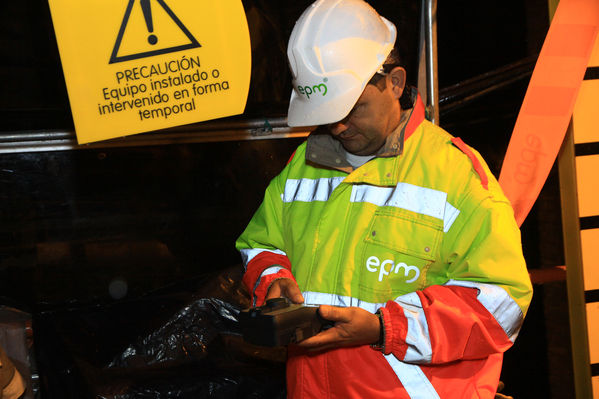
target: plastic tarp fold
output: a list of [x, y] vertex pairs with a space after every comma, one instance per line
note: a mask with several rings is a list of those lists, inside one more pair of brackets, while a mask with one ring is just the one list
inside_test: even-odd
[[38, 315], [36, 334], [40, 350], [38, 355], [42, 377], [44, 398], [158, 399], [185, 398], [285, 398], [285, 350], [252, 346], [243, 341], [238, 325], [237, 316], [240, 310], [249, 306], [249, 298], [241, 283], [241, 267], [235, 266], [215, 275], [186, 282], [135, 300], [102, 305], [48, 311]]

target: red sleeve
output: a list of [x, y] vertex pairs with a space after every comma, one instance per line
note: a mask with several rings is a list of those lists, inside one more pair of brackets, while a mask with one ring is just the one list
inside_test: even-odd
[[265, 298], [271, 285], [275, 280], [283, 278], [288, 278], [294, 281], [296, 281], [294, 277], [290, 271], [286, 269], [282, 269], [278, 271], [278, 272], [261, 277], [259, 283], [254, 292], [253, 296], [255, 300], [255, 305], [260, 306], [265, 303]]
[[413, 301], [403, 307], [399, 301], [389, 301], [381, 311], [383, 315], [385, 328], [385, 353], [393, 353], [400, 361], [405, 359], [411, 345], [414, 349], [413, 353], [421, 353], [430, 352], [430, 360], [426, 356], [418, 362], [437, 364], [466, 359], [479, 359], [487, 357], [491, 354], [506, 351], [513, 343], [495, 318], [478, 300], [478, 289], [458, 286], [444, 286], [434, 285], [416, 293], [420, 303], [415, 305]]
[[269, 267], [277, 265], [283, 267], [291, 272], [291, 265], [287, 256], [267, 251], [264, 251], [256, 256], [246, 265], [246, 270], [242, 280], [250, 293], [254, 292], [254, 288], [263, 271]]

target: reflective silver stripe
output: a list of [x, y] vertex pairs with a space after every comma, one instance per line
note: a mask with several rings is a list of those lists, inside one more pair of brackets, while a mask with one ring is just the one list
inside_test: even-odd
[[244, 268], [248, 266], [247, 265], [253, 258], [259, 254], [264, 252], [268, 252], [272, 253], [286, 256], [286, 253], [278, 249], [270, 250], [259, 248], [251, 248], [249, 249], [243, 249], [239, 251], [241, 255]]
[[444, 285], [451, 286], [459, 286], [471, 288], [476, 288], [478, 291], [477, 299], [494, 317], [512, 342], [515, 342], [517, 336], [523, 321], [523, 314], [520, 308], [517, 304], [510, 296], [505, 289], [500, 286], [461, 280], [450, 280]]
[[457, 208], [453, 207], [450, 203], [446, 202], [445, 210], [444, 215], [443, 222], [444, 220], [444, 232], [447, 233], [458, 216], [460, 212]]
[[[418, 365], [406, 363], [399, 360], [393, 355], [383, 355], [408, 393], [411, 399], [424, 399], [439, 398], [438, 394], [426, 376], [422, 371]], [[373, 313], [386, 303], [374, 303], [366, 302], [352, 297], [316, 292], [306, 291], [302, 293], [306, 305], [319, 305], [323, 304], [337, 306], [354, 306], [359, 307]], [[417, 323], [421, 323], [424, 319], [424, 329], [428, 337], [428, 328], [421, 307], [419, 298], [414, 292], [397, 298], [396, 300], [403, 306], [410, 309], [416, 309], [420, 308], [421, 317]], [[415, 331], [414, 327], [410, 325], [408, 320], [409, 330]], [[413, 316], [405, 315], [413, 320]], [[413, 349], [412, 353], [417, 353]]]
[[283, 269], [285, 268], [278, 266], [273, 266], [275, 267], [270, 267], [264, 270], [261, 275], [260, 277], [266, 276], [269, 275], [274, 274]]
[[444, 231], [447, 232], [457, 217], [460, 211], [447, 202], [447, 194], [441, 191], [428, 188], [421, 187], [406, 183], [399, 183], [394, 187], [383, 187], [368, 185], [353, 185], [350, 202], [366, 202], [374, 204], [378, 206], [390, 206], [405, 209], [418, 213], [434, 217], [443, 221], [444, 225]]
[[[460, 212], [460, 211], [447, 202], [447, 194], [441, 191], [417, 186], [406, 183], [399, 183], [394, 187], [382, 187], [364, 184], [364, 185], [353, 185], [350, 202], [366, 202], [381, 206], [390, 206], [405, 209], [437, 218], [443, 221], [444, 232], [448, 232]], [[286, 203], [297, 201], [306, 202], [327, 201], [337, 186], [343, 181], [345, 177], [334, 177], [330, 178], [310, 179], [290, 179], [286, 181], [284, 192], [281, 196], [282, 201]]]
[[346, 177], [333, 177], [331, 178], [309, 179], [288, 179], [285, 184], [285, 188], [282, 197], [283, 202], [287, 203], [295, 201], [307, 202], [320, 201], [327, 201], [334, 190], [344, 179]]
[[[402, 306], [408, 325], [406, 340], [408, 347], [404, 360], [416, 363], [430, 363], [432, 356], [432, 350], [427, 321], [418, 295], [414, 292], [396, 298], [395, 301]], [[386, 303], [373, 303], [362, 301], [353, 297], [336, 295], [326, 293], [312, 292], [303, 292], [305, 304], [310, 305], [320, 305], [322, 304], [347, 307], [352, 306], [359, 307], [368, 311], [374, 313]]]
[[337, 295], [325, 293], [307, 291], [302, 293], [305, 305], [328, 305], [346, 307], [359, 307], [368, 311], [374, 314], [380, 307], [384, 306], [384, 303], [373, 303], [362, 301], [353, 297]]
[[411, 399], [439, 399], [440, 397], [424, 373], [418, 365], [401, 362], [394, 355], [383, 355], [392, 368]]
[[408, 329], [405, 341], [408, 346], [405, 356], [403, 360], [408, 362], [419, 363], [430, 363], [432, 359], [432, 349], [427, 321], [419, 296], [414, 292], [409, 294], [403, 295], [394, 300], [403, 308], [404, 314], [407, 320]]

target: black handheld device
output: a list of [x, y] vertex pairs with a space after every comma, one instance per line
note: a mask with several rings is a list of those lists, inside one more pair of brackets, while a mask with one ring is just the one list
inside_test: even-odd
[[321, 317], [318, 311], [318, 307], [308, 306], [292, 303], [286, 298], [271, 298], [262, 306], [242, 310], [239, 315], [239, 321], [243, 336], [245, 341], [252, 344], [271, 347], [287, 345], [291, 343], [297, 343], [320, 332], [325, 329], [332, 327], [334, 323]]

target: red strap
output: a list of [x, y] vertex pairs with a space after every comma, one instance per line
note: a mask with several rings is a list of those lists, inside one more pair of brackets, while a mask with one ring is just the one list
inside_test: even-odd
[[418, 95], [415, 102], [413, 111], [407, 124], [405, 129], [405, 133], [404, 140], [405, 140], [413, 134], [416, 129], [422, 122], [425, 118], [425, 108], [420, 95]]
[[288, 160], [287, 163], [288, 164], [291, 162], [295, 155], [296, 151], [294, 151]]
[[459, 137], [455, 137], [450, 141], [457, 147], [469, 157], [472, 163], [475, 170], [479, 176], [481, 181], [482, 186], [488, 191], [488, 178], [485, 171], [480, 162], [473, 152], [470, 147], [468, 147]]

